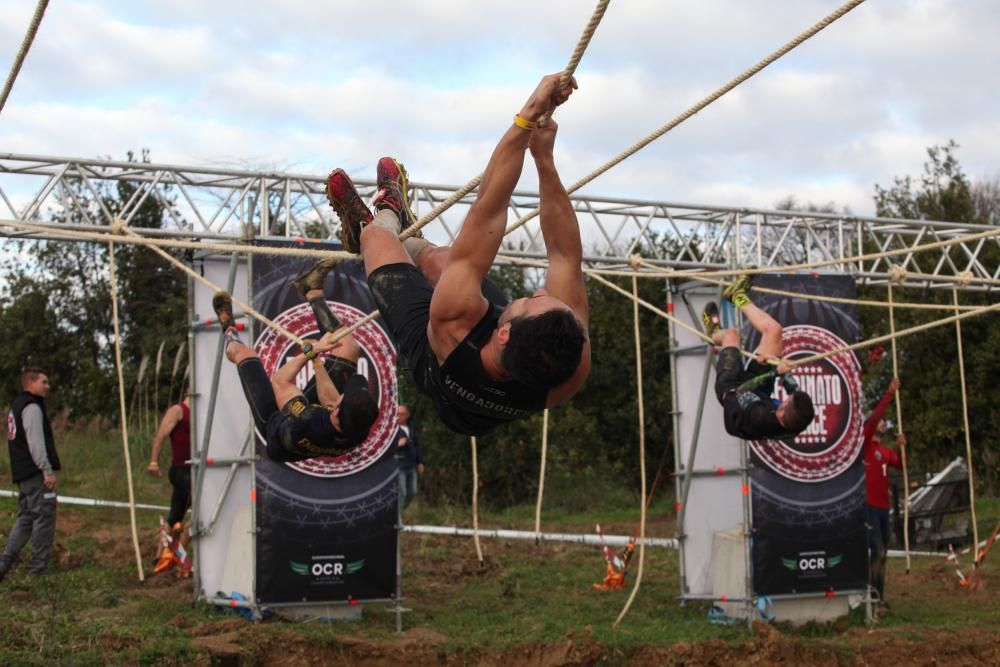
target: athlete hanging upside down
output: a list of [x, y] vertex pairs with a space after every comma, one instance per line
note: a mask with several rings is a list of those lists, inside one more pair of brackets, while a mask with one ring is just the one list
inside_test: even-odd
[[[328, 178], [328, 196], [341, 221], [341, 239], [347, 251], [362, 253], [372, 293], [404, 363], [419, 389], [431, 397], [444, 424], [460, 434], [477, 435], [566, 400], [582, 386], [590, 369], [590, 343], [587, 335], [588, 303], [582, 272], [582, 247], [576, 215], [554, 165], [553, 150], [557, 127], [553, 121], [534, 123], [567, 100], [576, 84], [559, 87], [559, 73], [542, 79], [498, 144], [484, 172], [477, 196], [456, 239], [450, 247], [436, 247], [420, 237], [398, 241], [399, 232], [415, 222], [407, 200], [407, 175], [402, 165], [388, 156], [379, 160], [374, 218], [346, 174], [338, 168]], [[486, 276], [500, 248], [506, 226], [508, 204], [521, 173], [526, 148], [531, 150], [539, 176], [542, 233], [549, 263], [545, 288], [511, 303]], [[328, 270], [333, 261], [321, 260], [314, 270]]]
[[[716, 395], [724, 410], [724, 422], [727, 433], [746, 440], [779, 439], [794, 437], [808, 427], [814, 416], [814, 407], [810, 396], [800, 390], [790, 371], [790, 364], [782, 358], [782, 327], [777, 321], [750, 301], [748, 294], [751, 284], [750, 275], [743, 275], [723, 291], [722, 297], [730, 300], [743, 314], [761, 335], [761, 341], [756, 352], [757, 357], [743, 369], [739, 331], [734, 328], [721, 329], [717, 304], [711, 301], [706, 305], [702, 316], [706, 331], [716, 344], [722, 346], [717, 363]], [[787, 396], [781, 401], [772, 398], [775, 376], [779, 376]], [[766, 363], [770, 359], [780, 360], [777, 368]]]
[[[377, 404], [368, 389], [367, 378], [356, 374], [356, 363], [361, 351], [351, 335], [334, 342], [339, 324], [323, 298], [321, 280], [317, 289], [309, 280], [298, 279], [296, 285], [312, 306], [322, 333], [320, 341], [306, 341], [301, 353], [288, 361], [268, 380], [263, 365], [255, 352], [241, 341], [234, 324], [231, 296], [225, 292], [217, 292], [213, 298], [213, 305], [226, 339], [226, 357], [235, 364], [258, 431], [265, 437], [268, 457], [276, 461], [295, 461], [321, 456], [336, 456], [346, 453], [364, 441], [378, 414]], [[304, 392], [295, 383], [296, 375], [311, 360], [316, 374]], [[336, 356], [323, 358], [318, 355], [336, 350]]]

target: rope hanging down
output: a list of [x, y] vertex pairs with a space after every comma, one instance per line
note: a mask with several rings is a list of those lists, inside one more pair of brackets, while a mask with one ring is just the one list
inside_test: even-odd
[[143, 566], [137, 531], [136, 510], [128, 436], [126, 406], [121, 349], [121, 341], [118, 312], [118, 296], [116, 272], [114, 243], [109, 241], [109, 284], [111, 292], [115, 358], [118, 381], [118, 388], [121, 429], [129, 502], [131, 532], [139, 581], [144, 581]]
[[[758, 292], [822, 302], [854, 305], [862, 307], [903, 308], [922, 310], [943, 310], [954, 311], [954, 307], [946, 304], [903, 302], [880, 301], [830, 296], [770, 288], [754, 285], [753, 290]], [[696, 274], [696, 280], [723, 287], [731, 283], [715, 279], [700, 274]], [[659, 270], [661, 268], [643, 260], [638, 263], [643, 267]], [[976, 306], [960, 306], [960, 310], [972, 310]], [[898, 268], [895, 264], [892, 268]]]
[[475, 436], [471, 436], [471, 453], [472, 481], [473, 485], [472, 492], [472, 516], [473, 538], [478, 561], [482, 568], [484, 560], [479, 536], [478, 517], [478, 488], [479, 484], [477, 454], [477, 440]]
[[[911, 568], [911, 564], [909, 544], [909, 485], [907, 451], [905, 445], [900, 450], [901, 458], [901, 464], [904, 480], [904, 521], [903, 526], [904, 550], [906, 562], [906, 573], [908, 574]], [[896, 334], [893, 301], [893, 279], [888, 284], [888, 294], [890, 329], [890, 334], [892, 334], [891, 347], [893, 370], [893, 378], [899, 378], [898, 361], [895, 333]], [[896, 411], [898, 433], [905, 434], [902, 418], [900, 389], [897, 389], [894, 396]]]
[[48, 0], [39, 0], [34, 13], [33, 17], [11, 69], [2, 92], [0, 92], [0, 112], [1, 114], [11, 91], [33, 42], [48, 4]]
[[[232, 295], [232, 302], [241, 308], [245, 313], [281, 334], [289, 340], [301, 346], [304, 340], [276, 322], [267, 317], [252, 307], [236, 297]], [[150, 248], [159, 255], [214, 292], [221, 290], [220, 287], [209, 281], [179, 260], [155, 245], [151, 245]], [[339, 340], [352, 333], [378, 316], [377, 310], [362, 318], [335, 336], [333, 341]], [[116, 224], [116, 230], [133, 238], [140, 238], [134, 231], [130, 230], [124, 222], [119, 220]]]
[[639, 537], [639, 565], [635, 582], [628, 598], [623, 608], [614, 622], [613, 627], [617, 627], [627, 613], [635, 598], [639, 589], [643, 577], [646, 518], [646, 480], [644, 411], [641, 343], [638, 304], [637, 279], [634, 275], [632, 281], [634, 335], [636, 356], [637, 394], [639, 433], [640, 474], [641, 492], [641, 507]]
[[[568, 188], [567, 193], [571, 194], [640, 150], [727, 93], [831, 24], [862, 3], [865, 0], [850, 0], [835, 11], [767, 57], [691, 107], [668, 123], [639, 141]], [[539, 214], [541, 209], [536, 208], [508, 227], [505, 234], [509, 234]]]
[[[956, 326], [957, 348], [961, 386], [964, 427], [966, 446], [968, 477], [973, 535], [974, 557], [975, 563], [979, 563], [979, 546], [976, 512], [973, 466], [970, 428], [968, 410], [967, 392], [960, 320], [956, 319]], [[958, 307], [958, 291], [953, 289], [953, 298], [957, 313]]]
[[[570, 58], [561, 78], [561, 85], [565, 86], [571, 79], [587, 47], [609, 4], [610, 0], [600, 0], [581, 36]], [[461, 188], [400, 234], [400, 241], [413, 236], [421, 229], [443, 213], [469, 193], [478, 187], [482, 178], [482, 173]]]
[[549, 410], [547, 407], [543, 412], [541, 455], [539, 478], [539, 484], [536, 504], [535, 521], [536, 544], [539, 544], [541, 532], [540, 529], [542, 505], [544, 493], [544, 486], [546, 469], [548, 430]]

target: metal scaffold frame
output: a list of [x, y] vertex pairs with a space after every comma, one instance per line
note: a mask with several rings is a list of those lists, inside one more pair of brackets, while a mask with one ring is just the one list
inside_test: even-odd
[[[953, 239], [995, 229], [992, 225], [852, 216], [841, 214], [698, 205], [657, 201], [579, 195], [571, 197], [580, 223], [588, 267], [625, 267], [630, 256], [641, 249], [652, 265], [678, 270], [729, 269], [735, 256], [738, 264], [767, 268], [807, 262], [840, 260], [874, 252], [901, 250], [901, 255], [834, 264], [831, 268], [854, 275], [860, 284], [887, 284], [894, 263], [909, 272], [903, 285], [952, 289], [955, 281], [945, 279], [967, 271], [974, 280], [961, 289], [976, 291], [996, 291], [1000, 282], [1000, 266], [990, 269], [982, 259], [987, 249], [1000, 247], [1000, 238], [993, 236], [924, 251], [909, 250], [922, 244]], [[254, 225], [258, 236], [336, 238], [340, 224], [325, 198], [325, 178], [319, 175], [0, 153], [0, 227], [4, 219], [63, 230], [110, 231], [117, 218], [129, 223], [150, 196], [164, 206], [164, 229], [131, 229], [140, 235], [238, 243], [245, 225]], [[456, 237], [475, 192], [468, 194], [424, 229], [424, 235], [437, 244], [447, 244]], [[537, 219], [511, 233], [505, 256], [526, 259], [546, 258]], [[411, 181], [412, 203], [418, 216], [454, 194], [456, 187]], [[122, 180], [137, 188], [120, 211], [111, 212], [98, 196]], [[515, 191], [509, 204], [513, 220], [539, 206], [538, 193]], [[44, 232], [6, 229], [2, 233], [15, 238], [52, 238]], [[354, 179], [363, 198], [374, 195], [374, 181]]]

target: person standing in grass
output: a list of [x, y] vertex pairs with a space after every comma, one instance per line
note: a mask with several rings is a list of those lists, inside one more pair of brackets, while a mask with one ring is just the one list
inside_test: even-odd
[[13, 480], [19, 488], [17, 516], [0, 558], [0, 582], [7, 575], [29, 538], [32, 542], [32, 553], [29, 572], [33, 575], [46, 574], [55, 534], [57, 496], [56, 491], [57, 481], [55, 473], [61, 469], [50, 421], [47, 415], [44, 399], [49, 395], [50, 385], [47, 373], [38, 368], [25, 368], [20, 375], [21, 390], [12, 403], [8, 416], [8, 446]]
[[[874, 587], [878, 595], [877, 611], [881, 613], [889, 609], [885, 599], [885, 576], [888, 544], [891, 536], [889, 509], [889, 467], [899, 469], [903, 466], [899, 453], [883, 444], [887, 426], [884, 414], [894, 394], [900, 386], [899, 378], [893, 378], [885, 394], [866, 421], [863, 430], [863, 445], [866, 476], [867, 519], [870, 555], [870, 585]], [[905, 435], [899, 434], [896, 439], [899, 449], [905, 447]]]
[[168, 474], [169, 481], [173, 489], [167, 521], [176, 544], [177, 539], [186, 551], [190, 543], [191, 538], [188, 530], [181, 530], [184, 517], [191, 503], [191, 467], [188, 462], [191, 456], [190, 388], [186, 386], [183, 401], [168, 408], [162, 419], [152, 444], [151, 459], [147, 469], [149, 474], [156, 477], [161, 477], [162, 473], [159, 466], [159, 457], [164, 444], [168, 438], [171, 444], [171, 464]]
[[421, 455], [419, 440], [414, 426], [411, 422], [411, 415], [408, 406], [401, 404], [397, 407], [398, 430], [396, 434], [397, 456], [399, 463], [399, 474], [401, 501], [405, 509], [417, 494], [418, 486], [418, 477], [423, 474], [424, 468]]

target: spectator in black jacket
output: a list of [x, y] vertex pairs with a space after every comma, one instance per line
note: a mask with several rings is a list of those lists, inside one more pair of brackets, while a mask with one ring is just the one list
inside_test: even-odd
[[17, 517], [0, 558], [0, 582], [4, 578], [28, 541], [32, 540], [31, 575], [41, 575], [46, 572], [54, 539], [56, 518], [56, 473], [61, 467], [55, 447], [53, 434], [44, 401], [50, 390], [48, 375], [39, 368], [27, 368], [22, 371], [20, 381], [22, 390], [13, 401], [8, 416], [8, 443], [13, 481], [19, 486]]
[[423, 474], [424, 468], [422, 461], [419, 442], [415, 427], [411, 425], [409, 408], [401, 403], [397, 409], [397, 416], [399, 427], [396, 434], [397, 456], [399, 463], [399, 471], [400, 491], [403, 507], [408, 506], [418, 492], [418, 476]]

